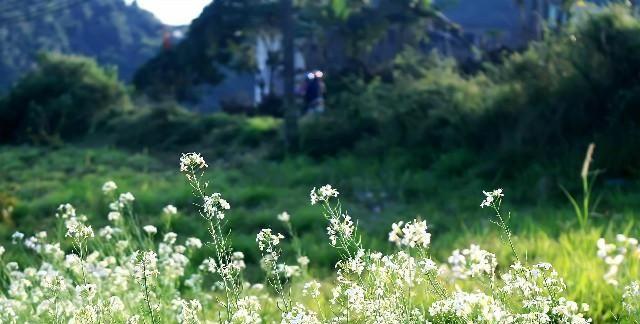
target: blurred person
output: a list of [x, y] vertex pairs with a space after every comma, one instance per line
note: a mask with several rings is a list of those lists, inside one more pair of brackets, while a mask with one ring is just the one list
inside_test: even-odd
[[318, 70], [307, 73], [307, 79], [304, 96], [305, 102], [305, 113], [320, 113], [324, 112], [324, 99], [325, 85], [323, 81], [323, 72]]

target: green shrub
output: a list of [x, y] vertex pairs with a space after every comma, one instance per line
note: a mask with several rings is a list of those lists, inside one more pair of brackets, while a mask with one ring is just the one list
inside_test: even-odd
[[250, 117], [220, 113], [205, 115], [189, 111], [174, 103], [164, 103], [153, 106], [144, 107], [115, 117], [103, 126], [101, 130], [107, 136], [111, 135], [116, 145], [129, 148], [148, 148], [158, 150], [177, 150], [195, 146], [200, 149], [207, 149], [221, 154], [232, 153], [235, 149], [254, 148], [277, 141], [280, 127], [280, 120], [270, 117]]
[[504, 57], [501, 63], [486, 64], [483, 70], [472, 75], [463, 74], [452, 60], [433, 55], [427, 56], [411, 51], [401, 54], [393, 67], [392, 78], [363, 81], [351, 78], [330, 80], [326, 114], [302, 122], [303, 151], [314, 155], [333, 154], [358, 146], [359, 154], [379, 155], [391, 148], [407, 150], [419, 166], [427, 166], [452, 150], [467, 149], [481, 161], [489, 161], [492, 166], [491, 174], [499, 173], [504, 177], [515, 177], [534, 160], [542, 163], [578, 160], [588, 143], [595, 142], [599, 148], [596, 158], [610, 176], [639, 176], [640, 154], [636, 148], [640, 118], [640, 77], [640, 22], [627, 7], [611, 6], [595, 12], [578, 15], [561, 30], [551, 32], [541, 41], [531, 43], [527, 50]]
[[58, 54], [42, 54], [39, 58], [37, 68], [18, 82], [0, 103], [0, 113], [3, 117], [0, 123], [0, 138], [11, 141], [45, 143], [49, 143], [75, 139], [90, 132], [100, 117], [106, 114], [108, 110], [127, 106], [128, 97], [123, 85], [119, 83], [115, 69], [102, 69], [91, 59], [75, 56], [66, 56]]

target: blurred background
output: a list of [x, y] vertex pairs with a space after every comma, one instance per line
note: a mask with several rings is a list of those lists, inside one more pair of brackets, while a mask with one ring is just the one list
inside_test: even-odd
[[188, 185], [177, 169], [181, 152], [202, 152], [210, 167], [207, 174], [213, 190], [222, 192], [233, 207], [228, 216], [235, 248], [244, 252], [249, 263], [258, 259], [254, 235], [264, 226], [280, 227], [275, 215], [286, 210], [317, 268], [328, 270], [336, 259], [335, 251], [326, 248], [325, 224], [317, 209], [309, 207], [309, 189], [329, 183], [340, 190], [342, 203], [367, 234], [368, 245], [386, 249], [389, 224], [418, 217], [427, 220], [434, 235], [434, 255], [445, 258], [450, 248], [474, 241], [497, 247], [499, 242], [479, 205], [483, 190], [504, 187], [507, 205], [518, 218], [513, 225], [517, 234], [536, 242], [545, 238], [552, 242], [577, 224], [574, 211], [562, 189], [579, 198], [582, 192], [580, 173], [588, 144], [596, 144], [592, 165], [594, 204], [589, 213], [601, 236], [621, 229], [637, 234], [640, 164], [640, 24], [635, 1], [495, 0], [0, 0], [0, 241], [7, 241], [16, 228], [28, 233], [52, 228], [56, 206], [69, 201], [96, 226], [107, 224], [108, 201], [99, 188], [109, 179], [136, 196], [135, 209], [142, 223], [162, 226], [162, 207], [173, 203], [179, 211], [169, 230], [207, 238]]

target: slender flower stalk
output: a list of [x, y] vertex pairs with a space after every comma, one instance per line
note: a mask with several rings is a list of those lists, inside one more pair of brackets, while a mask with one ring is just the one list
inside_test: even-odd
[[517, 262], [520, 262], [520, 259], [514, 245], [512, 238], [512, 232], [509, 226], [509, 222], [511, 218], [511, 214], [509, 213], [506, 219], [502, 216], [500, 208], [502, 201], [502, 197], [504, 197], [503, 190], [501, 189], [497, 189], [489, 192], [483, 191], [485, 198], [479, 206], [483, 208], [486, 207], [491, 207], [495, 211], [495, 215], [497, 220], [491, 220], [502, 232], [503, 238], [505, 238], [508, 243]]
[[203, 205], [198, 205], [200, 209], [199, 213], [207, 222], [213, 245], [215, 250], [215, 263], [224, 286], [225, 298], [224, 306], [226, 311], [226, 316], [230, 320], [235, 308], [236, 308], [240, 297], [242, 286], [239, 282], [239, 271], [233, 266], [232, 257], [232, 248], [226, 234], [223, 231], [223, 226], [222, 222], [225, 217], [225, 211], [230, 209], [230, 205], [218, 192], [208, 195], [204, 192], [208, 187], [208, 183], [202, 181], [204, 171], [208, 166], [200, 154], [196, 153], [183, 154], [180, 160], [180, 171], [184, 173], [195, 195], [201, 199]]

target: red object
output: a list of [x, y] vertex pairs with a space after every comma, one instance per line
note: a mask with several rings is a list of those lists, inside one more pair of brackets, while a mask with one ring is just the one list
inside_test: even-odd
[[170, 31], [165, 30], [163, 34], [163, 46], [164, 50], [168, 50], [172, 47], [171, 40], [171, 36], [169, 32]]

